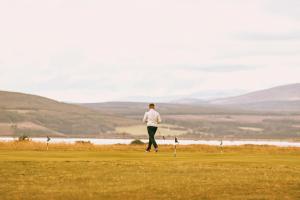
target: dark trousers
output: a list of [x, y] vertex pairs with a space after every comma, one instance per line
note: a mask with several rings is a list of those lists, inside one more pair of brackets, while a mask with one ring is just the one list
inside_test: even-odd
[[147, 149], [148, 152], [151, 148], [151, 147], [153, 143], [154, 148], [158, 148], [158, 146], [156, 142], [154, 137], [157, 130], [157, 127], [149, 126], [147, 128], [149, 137], [149, 141]]

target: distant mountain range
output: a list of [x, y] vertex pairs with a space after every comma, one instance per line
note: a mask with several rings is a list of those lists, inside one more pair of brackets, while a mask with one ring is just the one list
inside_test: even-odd
[[[117, 126], [125, 126], [139, 124], [141, 117], [147, 108], [147, 102], [112, 102], [100, 103], [78, 104], [72, 104], [60, 102], [39, 96], [21, 93], [0, 91], [0, 135], [18, 135], [22, 134], [33, 135], [43, 135], [47, 134], [59, 136], [67, 136], [80, 134], [87, 135], [92, 135], [112, 133]], [[272, 112], [282, 113], [286, 112], [291, 113], [300, 113], [300, 84], [292, 84], [254, 92], [239, 96], [209, 100], [200, 100], [196, 98], [187, 98], [167, 103], [158, 103], [159, 110], [164, 115], [169, 117], [171, 124], [173, 119], [171, 116], [177, 116], [176, 119], [184, 116], [225, 115], [233, 115], [256, 114], [261, 115]], [[190, 121], [182, 118], [182, 122], [185, 124]], [[229, 116], [226, 120], [230, 120]]]
[[296, 83], [298, 84], [293, 84], [276, 87], [269, 89], [253, 92], [243, 95], [233, 97], [217, 99], [215, 100], [209, 101], [209, 104], [214, 105], [231, 106], [238, 107], [242, 107], [246, 109], [262, 110], [279, 111], [300, 111], [300, 83]]
[[[253, 92], [242, 95], [231, 97], [214, 99], [212, 100], [207, 100], [195, 98], [183, 98], [169, 101], [169, 103], [159, 103], [160, 107], [164, 113], [191, 113], [189, 114], [198, 113], [222, 113], [226, 112], [230, 113], [235, 112], [255, 111], [255, 112], [259, 111], [266, 112], [264, 111], [279, 112], [283, 111], [290, 112], [300, 112], [300, 83], [294, 84], [276, 87], [269, 89]], [[128, 108], [133, 114], [136, 111], [140, 112], [143, 107], [144, 110], [147, 103], [121, 102], [109, 102], [105, 103], [100, 103], [80, 104], [89, 108], [101, 111], [113, 111], [117, 113], [124, 113], [128, 112]]]
[[[296, 139], [300, 138], [300, 84], [292, 84], [254, 92], [234, 97], [222, 98], [211, 100], [202, 100], [189, 98], [173, 101], [170, 103], [157, 103], [157, 108], [163, 117], [164, 123], [181, 127], [181, 130], [185, 130], [187, 134], [179, 136], [182, 137], [197, 139], [227, 138], [234, 139]], [[122, 116], [125, 118], [134, 119], [141, 121], [143, 114], [147, 108], [147, 102], [108, 102], [104, 103], [80, 104], [83, 106], [104, 113], [106, 112]], [[131, 129], [122, 129], [129, 131]]]
[[236, 90], [204, 90], [187, 95], [169, 95], [161, 96], [157, 97], [157, 96], [153, 97], [149, 96], [134, 96], [128, 97], [121, 101], [130, 102], [149, 102], [170, 103], [198, 103], [201, 101], [206, 102], [209, 100], [226, 97], [240, 95], [245, 93], [245, 90], [240, 90], [234, 89]]
[[269, 102], [292, 101], [300, 101], [300, 83], [296, 84], [294, 84], [276, 87], [269, 89], [254, 92], [234, 97], [219, 99], [211, 101], [210, 102], [214, 104], [245, 104], [263, 102]]
[[186, 105], [216, 106], [220, 106], [224, 108], [230, 108], [241, 109], [251, 111], [290, 111], [288, 112], [295, 111], [300, 111], [300, 82], [295, 84], [285, 85], [263, 90], [257, 91], [236, 96], [225, 97], [223, 98], [209, 99], [191, 98], [189, 97], [173, 100], [169, 102], [172, 103]]

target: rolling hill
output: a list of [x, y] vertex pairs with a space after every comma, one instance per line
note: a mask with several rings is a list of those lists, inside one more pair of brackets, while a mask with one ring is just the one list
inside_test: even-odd
[[88, 134], [101, 134], [113, 131], [116, 126], [123, 125], [134, 124], [134, 120], [128, 119], [107, 113], [93, 110], [77, 105], [69, 104], [60, 102], [50, 99], [34, 95], [12, 92], [0, 91], [0, 135], [18, 135], [22, 134], [31, 135], [46, 135], [44, 134], [60, 136], [75, 135], [79, 134], [83, 135]]
[[287, 85], [286, 85], [264, 90], [254, 92], [243, 95], [237, 96], [236, 97], [224, 98], [211, 101], [212, 104], [220, 104], [224, 105], [229, 104], [247, 104], [263, 102], [287, 102], [300, 101], [300, 83], [295, 84]]
[[300, 112], [300, 84], [298, 83], [296, 84], [286, 85], [264, 90], [254, 92], [239, 96], [219, 99], [214, 100], [210, 101], [210, 105], [221, 105], [226, 107], [239, 108], [247, 109], [248, 110], [262, 111], [285, 112], [283, 111], [294, 112]]

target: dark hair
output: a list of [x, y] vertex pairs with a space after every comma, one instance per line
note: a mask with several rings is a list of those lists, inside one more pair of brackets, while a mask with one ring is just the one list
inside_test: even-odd
[[155, 106], [155, 104], [154, 103], [150, 103], [149, 106], [149, 108], [154, 108]]

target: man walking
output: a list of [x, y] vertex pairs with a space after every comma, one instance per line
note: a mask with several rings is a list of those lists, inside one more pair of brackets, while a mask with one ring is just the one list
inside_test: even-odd
[[158, 150], [158, 146], [156, 142], [154, 137], [157, 130], [158, 124], [161, 123], [161, 119], [160, 114], [155, 110], [155, 106], [152, 102], [150, 105], [149, 103], [149, 111], [146, 112], [144, 116], [143, 121], [145, 123], [147, 123], [147, 129], [149, 137], [149, 141], [148, 146], [146, 150], [146, 152], [150, 152], [152, 144], [153, 144], [154, 148], [155, 148], [155, 152], [159, 151]]

